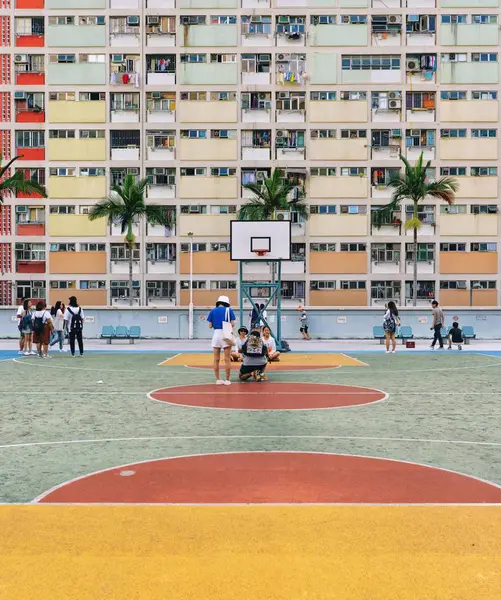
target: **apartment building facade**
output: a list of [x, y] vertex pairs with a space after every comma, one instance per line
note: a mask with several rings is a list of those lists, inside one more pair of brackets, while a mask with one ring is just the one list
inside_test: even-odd
[[[499, 0], [0, 0], [0, 149], [3, 162], [21, 155], [12, 168], [45, 186], [48, 197], [7, 197], [0, 211], [0, 304], [15, 304], [23, 295], [55, 301], [76, 294], [85, 306], [128, 305], [128, 253], [119, 224], [88, 220], [88, 210], [128, 173], [148, 178], [147, 199], [176, 215], [173, 229], [138, 223], [135, 228], [133, 303], [148, 306], [185, 306], [189, 300], [190, 243], [193, 247], [193, 284], [195, 305], [210, 305], [221, 292], [238, 302], [238, 265], [229, 259], [229, 223], [249, 194], [242, 185], [265, 178], [277, 166], [305, 195], [312, 214], [306, 223], [291, 213], [293, 237], [292, 261], [283, 264], [283, 305], [338, 306], [381, 306], [390, 299], [409, 306], [412, 295], [412, 259], [418, 251], [418, 301], [424, 305], [436, 296], [445, 306], [498, 306], [499, 300]], [[432, 162], [429, 177], [455, 176], [460, 186], [455, 206], [448, 208], [435, 201], [422, 203], [418, 250], [403, 225], [411, 212], [409, 202], [380, 229], [373, 227], [371, 213], [390, 200], [389, 180], [400, 169], [399, 153], [414, 161], [421, 153]], [[244, 279], [259, 282], [271, 278], [268, 264], [243, 264]]]

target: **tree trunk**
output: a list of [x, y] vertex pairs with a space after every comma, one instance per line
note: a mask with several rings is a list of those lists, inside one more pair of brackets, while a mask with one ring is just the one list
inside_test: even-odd
[[[414, 258], [413, 265], [413, 306], [416, 307], [417, 305], [417, 278], [418, 256], [418, 252], [417, 237], [418, 231], [416, 226], [414, 226], [413, 229]], [[414, 213], [413, 215], [414, 219], [418, 219], [418, 206], [417, 202], [414, 202]]]
[[132, 229], [132, 222], [129, 222], [127, 234], [126, 238], [129, 251], [129, 279], [128, 283], [129, 293], [129, 304], [132, 308], [133, 304], [133, 261], [134, 241], [134, 237]]

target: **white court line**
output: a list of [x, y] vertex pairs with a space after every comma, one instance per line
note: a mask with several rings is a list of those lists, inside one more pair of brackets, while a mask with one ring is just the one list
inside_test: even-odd
[[[340, 355], [345, 357], [348, 359], [355, 361], [361, 365], [366, 366], [364, 367], [368, 367], [370, 366], [366, 363], [362, 361], [344, 353], [337, 353], [340, 354]], [[351, 366], [351, 367], [358, 366], [356, 365], [340, 365], [348, 367]]]
[[179, 356], [181, 356], [182, 352], [181, 354], [180, 352], [166, 359], [162, 360], [162, 362], [158, 363], [157, 366], [165, 366], [165, 363]]
[[468, 440], [448, 440], [417, 438], [396, 438], [390, 437], [356, 436], [310, 435], [201, 435], [199, 436], [189, 435], [187, 436], [161, 436], [139, 437], [109, 438], [53, 441], [43, 442], [21, 442], [17, 443], [0, 445], [0, 449], [46, 446], [71, 445], [124, 442], [182, 440], [205, 440], [274, 439], [324, 440], [331, 440], [393, 442], [468, 445], [494, 447], [501, 447], [501, 442], [483, 442]]
[[[501, 367], [501, 357], [496, 357], [488, 355], [481, 355], [490, 358], [496, 358], [497, 362], [493, 364], [456, 367], [430, 368], [420, 369], [379, 369], [369, 366], [369, 369], [360, 369], [355, 372], [353, 369], [349, 370], [342, 370], [351, 368], [341, 366], [335, 373], [336, 377], [340, 375], [355, 375], [360, 376], [365, 375], [376, 376], [381, 373], [404, 373], [408, 375], [415, 373], [446, 372], [470, 370], [479, 370], [496, 367]], [[51, 364], [47, 364], [47, 361], [20, 361], [14, 358], [10, 360], [17, 364], [27, 366], [37, 366], [50, 369], [69, 370], [75, 370], [89, 372], [104, 372], [125, 373], [132, 374], [131, 369], [108, 369], [104, 367], [99, 369], [64, 366], [59, 367]], [[295, 375], [298, 373], [304, 375], [305, 369], [295, 371], [291, 370], [283, 371], [278, 370], [274, 372], [282, 376]], [[140, 373], [158, 373], [157, 368], [153, 369], [143, 369]], [[331, 368], [307, 370], [313, 372], [332, 370]], [[196, 370], [203, 373], [209, 369], [196, 368], [190, 367], [191, 370]], [[187, 374], [185, 370], [177, 372], [170, 370], [164, 374], [172, 373]]]
[[[204, 453], [151, 459], [111, 467], [95, 471], [85, 475], [74, 478], [53, 487], [43, 493], [32, 500], [29, 504], [36, 504], [52, 493], [61, 488], [81, 480], [118, 469], [125, 469], [134, 466], [150, 463], [155, 463], [169, 460], [213, 456], [243, 455], [250, 454], [260, 454], [264, 455], [277, 454], [321, 455], [325, 456], [358, 458], [404, 464], [421, 467], [427, 469], [436, 470], [457, 475], [474, 480], [501, 490], [501, 485], [470, 475], [442, 467], [424, 464], [412, 461], [354, 454], [338, 453], [315, 451], [310, 451], [304, 452], [300, 451], [286, 450], [283, 451], [277, 450], [272, 451], [252, 450], [250, 451], [232, 451], [208, 453]], [[183, 503], [175, 503], [178, 505], [183, 505]], [[205, 504], [206, 507], [211, 504]]]

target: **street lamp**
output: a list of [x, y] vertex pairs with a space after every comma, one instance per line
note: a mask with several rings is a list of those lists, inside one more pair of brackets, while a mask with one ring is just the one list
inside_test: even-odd
[[188, 339], [193, 339], [194, 318], [193, 311], [193, 236], [193, 232], [188, 232], [188, 236], [190, 240], [190, 268], [189, 291], [189, 318], [188, 327], [189, 329], [188, 334]]

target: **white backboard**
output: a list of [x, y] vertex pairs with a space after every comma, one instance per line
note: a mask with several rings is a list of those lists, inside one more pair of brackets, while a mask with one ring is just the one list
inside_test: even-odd
[[[264, 261], [277, 260], [291, 260], [291, 220], [275, 221], [248, 221], [232, 220], [230, 224], [230, 236], [231, 260], [260, 260]], [[265, 256], [258, 256], [255, 250], [266, 250]]]

